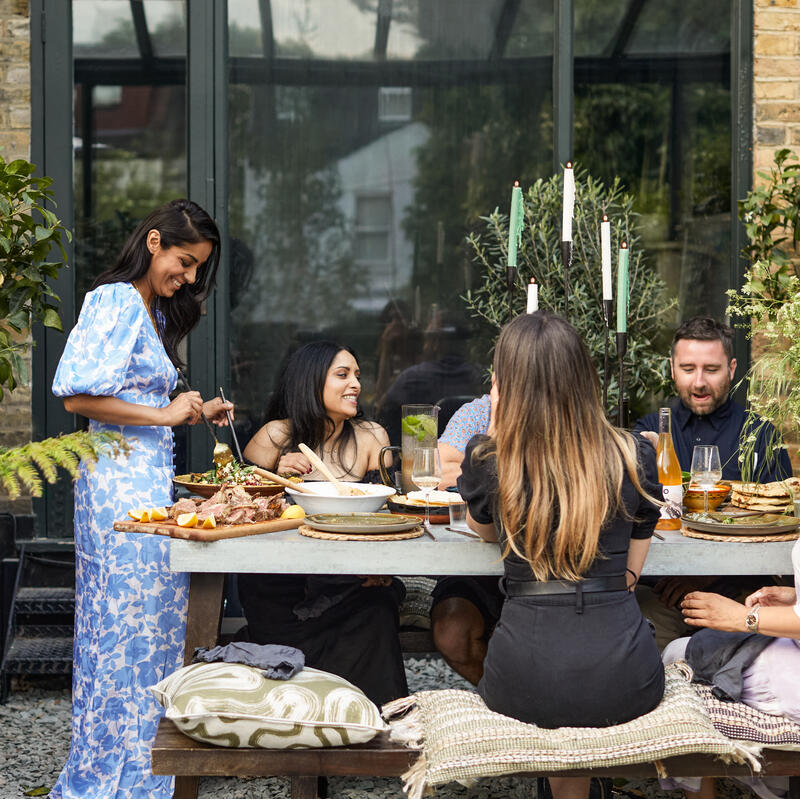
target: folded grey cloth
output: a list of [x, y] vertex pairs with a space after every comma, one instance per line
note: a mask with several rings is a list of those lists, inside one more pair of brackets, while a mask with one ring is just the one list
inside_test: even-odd
[[721, 700], [739, 701], [743, 687], [743, 672], [768, 645], [774, 641], [774, 637], [753, 633], [726, 632], [705, 628], [692, 635], [687, 645], [685, 657], [694, 672], [694, 681], [711, 685], [714, 696]]
[[259, 668], [267, 678], [278, 680], [288, 680], [305, 666], [305, 654], [300, 650], [290, 646], [270, 644], [262, 645], [246, 642], [234, 642], [226, 645], [209, 648], [201, 647], [194, 650], [193, 662], [214, 662], [239, 663]]

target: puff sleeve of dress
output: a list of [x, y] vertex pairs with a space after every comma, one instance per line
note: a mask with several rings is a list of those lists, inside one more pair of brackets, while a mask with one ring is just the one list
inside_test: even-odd
[[146, 316], [146, 310], [138, 293], [125, 283], [105, 284], [87, 294], [77, 322], [69, 336], [54, 378], [52, 393], [59, 397], [86, 394], [96, 396], [116, 396], [122, 390], [129, 363]]

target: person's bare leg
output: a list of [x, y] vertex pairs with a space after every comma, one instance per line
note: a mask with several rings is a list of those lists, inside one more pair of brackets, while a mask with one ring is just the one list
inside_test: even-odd
[[475, 604], [465, 598], [449, 597], [434, 605], [431, 613], [432, 633], [435, 645], [446, 661], [457, 673], [474, 685], [478, 684], [483, 674], [483, 663], [487, 650], [487, 644], [484, 637], [485, 631], [485, 624], [483, 616]]
[[550, 777], [549, 780], [553, 798], [589, 798], [590, 778], [586, 777], [567, 778], [561, 777]]
[[687, 798], [716, 798], [716, 779], [712, 777], [705, 777], [701, 779], [700, 788], [698, 792], [693, 792], [685, 791], [684, 793]]

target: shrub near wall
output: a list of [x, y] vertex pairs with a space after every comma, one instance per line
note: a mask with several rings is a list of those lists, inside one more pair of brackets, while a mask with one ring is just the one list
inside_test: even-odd
[[[8, 161], [18, 158], [29, 158], [30, 144], [30, 75], [29, 8], [28, 0], [0, 0], [0, 153]], [[10, 447], [24, 443], [31, 438], [31, 395], [30, 386], [23, 386], [12, 392], [8, 392], [0, 403], [0, 447]], [[7, 496], [0, 494], [0, 510], [16, 513], [31, 513], [30, 499], [26, 498], [10, 501]]]

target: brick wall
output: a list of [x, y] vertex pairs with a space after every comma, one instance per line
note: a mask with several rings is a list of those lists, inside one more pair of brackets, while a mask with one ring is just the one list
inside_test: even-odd
[[[0, 154], [7, 161], [17, 158], [29, 158], [30, 146], [30, 78], [29, 15], [28, 0], [0, 0]], [[0, 404], [0, 446], [6, 447], [23, 443], [31, 437], [31, 395], [29, 387], [24, 387], [7, 394]], [[30, 513], [30, 499], [11, 501], [0, 493], [0, 510], [9, 510], [19, 513]]]
[[754, 167], [756, 171], [769, 169], [776, 149], [788, 147], [800, 153], [800, 0], [754, 0]]

